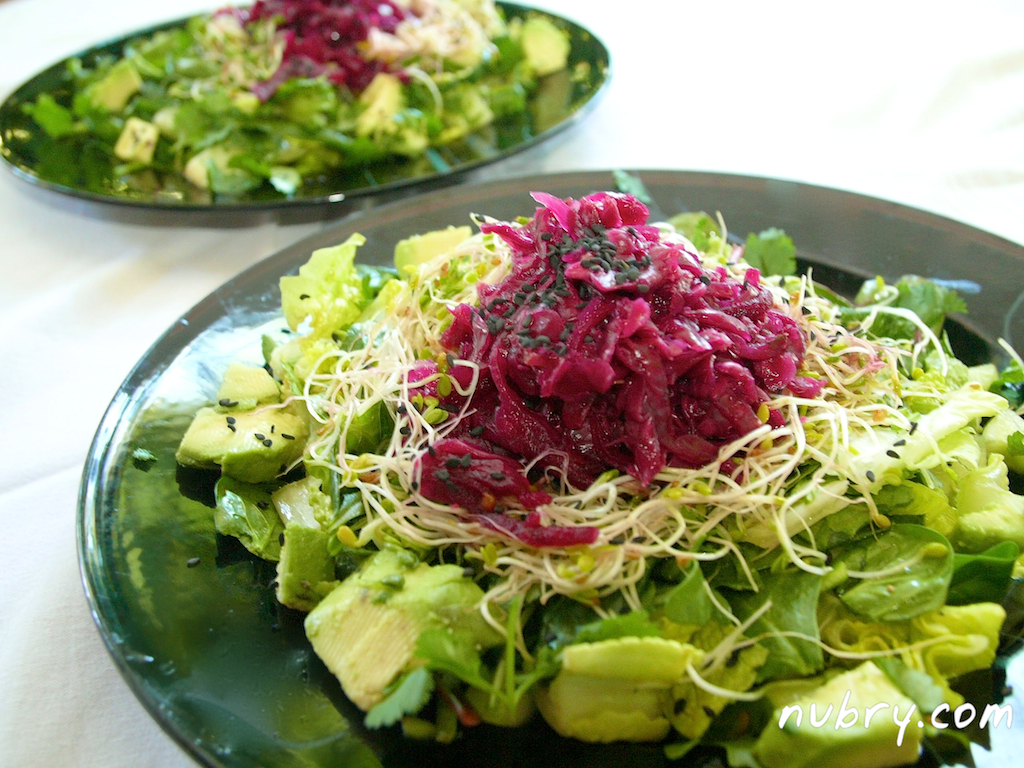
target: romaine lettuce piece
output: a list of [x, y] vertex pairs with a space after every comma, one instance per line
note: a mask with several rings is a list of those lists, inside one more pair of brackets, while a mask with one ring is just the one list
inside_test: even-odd
[[1011, 541], [1024, 549], [1024, 497], [1012, 493], [1009, 489], [1006, 463], [999, 454], [991, 454], [988, 465], [967, 474], [961, 479], [956, 496], [956, 506], [958, 517], [958, 528], [953, 538], [958, 550], [968, 552], [980, 552], [1004, 541]]
[[315, 251], [305, 265], [300, 267], [298, 276], [283, 276], [280, 281], [283, 311], [290, 328], [297, 331], [308, 317], [312, 338], [324, 338], [356, 321], [370, 300], [363, 291], [362, 279], [353, 265], [357, 249], [365, 243], [365, 237], [354, 233], [344, 243]]

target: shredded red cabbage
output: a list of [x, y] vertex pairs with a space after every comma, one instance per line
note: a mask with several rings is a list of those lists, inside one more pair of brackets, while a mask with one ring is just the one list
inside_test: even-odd
[[[313, 76], [325, 71], [332, 82], [345, 86], [356, 93], [362, 91], [378, 73], [388, 69], [382, 62], [365, 60], [359, 53], [358, 44], [367, 38], [372, 27], [392, 34], [408, 12], [389, 0], [257, 0], [248, 13], [248, 19], [254, 21], [277, 17], [277, 29], [284, 31], [286, 43], [282, 65], [277, 72], [286, 71], [284, 76], [274, 75], [254, 91], [261, 100], [269, 99], [286, 78], [296, 76]], [[295, 60], [321, 65], [321, 70], [312, 73], [307, 63], [296, 65]]]
[[[448, 436], [455, 453], [423, 457], [422, 492], [429, 498], [466, 507], [488, 525], [523, 541], [541, 541], [524, 521], [503, 521], [480, 504], [480, 498], [523, 498], [525, 477], [513, 488], [491, 482], [490, 466], [500, 458], [502, 477], [524, 461], [563, 473], [576, 486], [585, 487], [611, 467], [649, 483], [666, 466], [698, 468], [717, 459], [719, 447], [763, 425], [758, 412], [773, 394], [787, 390], [802, 396], [815, 396], [822, 384], [797, 374], [806, 348], [803, 332], [792, 318], [778, 309], [755, 268], [737, 280], [723, 268], [707, 269], [687, 245], [663, 241], [657, 228], [647, 224], [648, 209], [633, 196], [600, 192], [575, 201], [535, 192], [540, 207], [529, 223], [486, 223], [481, 230], [497, 235], [512, 248], [512, 272], [497, 285], [479, 285], [481, 307], [457, 306], [442, 342], [456, 357], [476, 363], [481, 371], [469, 413]], [[465, 400], [455, 392], [440, 401], [451, 409], [461, 408]], [[769, 407], [769, 423], [777, 427], [785, 422], [781, 413]], [[431, 474], [452, 464], [445, 483]], [[552, 538], [595, 535], [590, 530], [580, 534], [552, 532]], [[454, 467], [454, 455], [468, 456], [464, 466]]]

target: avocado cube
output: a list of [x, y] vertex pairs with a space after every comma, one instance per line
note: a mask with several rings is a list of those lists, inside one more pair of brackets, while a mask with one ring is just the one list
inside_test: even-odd
[[218, 403], [221, 407], [230, 410], [251, 410], [260, 405], [281, 402], [280, 386], [264, 368], [236, 363], [232, 363], [225, 372], [221, 385], [216, 395]]
[[126, 121], [123, 129], [114, 147], [114, 154], [120, 159], [131, 162], [148, 163], [152, 161], [159, 135], [159, 130], [156, 125], [136, 117], [129, 117]]
[[400, 675], [421, 665], [414, 655], [420, 634], [427, 629], [446, 629], [455, 641], [468, 643], [477, 648], [498, 645], [503, 639], [481, 616], [478, 606], [483, 597], [482, 589], [463, 575], [463, 569], [455, 565], [429, 565], [422, 563], [409, 567], [407, 554], [384, 549], [370, 557], [360, 570], [342, 582], [307, 615], [304, 628], [315, 652], [338, 678], [347, 697], [365, 712], [384, 699], [384, 690]]
[[329, 535], [326, 531], [297, 523], [286, 524], [280, 559], [277, 566], [277, 583], [276, 594], [278, 601], [289, 608], [310, 612], [337, 584], [334, 573], [334, 561], [328, 550]]
[[212, 407], [200, 408], [183, 437], [176, 454], [176, 459], [181, 465], [203, 468], [214, 468], [219, 466], [225, 475], [250, 483], [268, 482], [278, 476], [285, 467], [301, 457], [309, 433], [308, 420], [298, 407], [266, 407], [258, 410], [226, 414]]
[[[924, 731], [916, 724], [922, 715], [915, 713], [899, 744], [900, 727], [896, 722], [895, 707], [899, 709], [898, 719], [903, 720], [912, 712], [915, 706], [876, 665], [869, 661], [851, 671], [839, 675], [783, 708], [777, 709], [755, 744], [753, 755], [767, 768], [888, 768], [917, 762]], [[868, 724], [864, 722], [869, 711], [873, 711]], [[787, 710], [789, 714], [784, 725], [780, 725]], [[812, 715], [819, 719], [815, 724], [811, 722]]]
[[92, 105], [106, 110], [110, 112], [116, 112], [124, 108], [130, 99], [140, 88], [142, 84], [142, 79], [138, 71], [132, 62], [126, 59], [122, 59], [113, 66], [101, 79], [90, 85], [87, 89], [88, 98]]

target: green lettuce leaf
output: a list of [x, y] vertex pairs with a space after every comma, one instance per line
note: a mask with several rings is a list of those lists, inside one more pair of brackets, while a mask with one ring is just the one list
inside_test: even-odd
[[730, 603], [738, 618], [746, 619], [771, 599], [772, 606], [747, 630], [747, 635], [752, 637], [767, 634], [759, 643], [768, 650], [768, 657], [758, 671], [757, 682], [780, 678], [811, 675], [822, 669], [824, 662], [823, 650], [812, 640], [780, 634], [796, 632], [818, 641], [817, 605], [823, 577], [801, 571], [774, 573], [765, 578], [761, 593], [737, 593], [731, 596]]
[[878, 572], [885, 575], [852, 581], [856, 585], [839, 593], [840, 598], [847, 607], [859, 614], [873, 620], [888, 621], [907, 619], [941, 607], [944, 603], [954, 567], [954, 552], [947, 539], [936, 531], [921, 525], [897, 524], [876, 537], [871, 537], [844, 548], [834, 556], [834, 564], [842, 564], [850, 571]]
[[284, 531], [284, 526], [272, 501], [272, 494], [281, 484], [250, 484], [223, 475], [218, 481], [215, 489], [216, 507], [214, 515], [215, 526], [218, 533], [236, 538], [252, 553], [266, 560], [276, 561], [280, 559], [281, 546], [280, 538]]

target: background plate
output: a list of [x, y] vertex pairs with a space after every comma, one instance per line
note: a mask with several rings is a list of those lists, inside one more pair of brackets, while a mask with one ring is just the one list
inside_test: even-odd
[[[278, 278], [305, 262], [313, 249], [340, 242], [357, 230], [368, 238], [359, 258], [367, 263], [389, 264], [395, 241], [415, 233], [466, 222], [471, 211], [507, 219], [534, 211], [531, 189], [575, 197], [615, 186], [612, 173], [594, 172], [525, 178], [435, 192], [350, 217], [258, 264], [218, 289], [175, 324], [147, 353], [120, 388], [99, 427], [86, 464], [80, 498], [79, 547], [86, 590], [100, 632], [128, 683], [160, 724], [201, 762], [213, 766], [399, 767], [448, 766], [471, 768], [518, 766], [659, 766], [667, 764], [660, 745], [587, 745], [559, 738], [539, 720], [514, 732], [481, 725], [450, 746], [407, 741], [392, 730], [366, 732], [361, 714], [345, 699], [336, 680], [315, 657], [303, 634], [300, 614], [279, 607], [269, 586], [275, 569], [216, 533], [201, 474], [178, 469], [173, 453], [197, 405], [212, 398], [227, 362], [241, 357], [260, 363], [259, 325], [280, 324]], [[684, 172], [639, 172], [660, 211], [670, 214], [686, 210], [721, 211], [731, 230], [741, 236], [775, 225], [787, 230], [819, 280], [850, 292], [865, 277], [910, 274], [968, 282], [969, 320], [953, 324], [959, 355], [973, 362], [994, 356], [999, 335], [1020, 347], [1024, 330], [1023, 247], [958, 223], [892, 203], [829, 189], [767, 179]], [[1011, 765], [1024, 750], [1024, 699], [1017, 693], [1005, 700], [1017, 709], [1014, 727], [991, 730], [992, 753], [978, 753], [979, 764]], [[1005, 659], [1008, 678], [1024, 691], [1024, 664], [1019, 656]], [[981, 698], [1003, 688], [1002, 671], [976, 681]], [[715, 755], [689, 753], [688, 766], [716, 760]], [[1008, 621], [1008, 631], [1018, 632], [1020, 615]], [[157, 457], [148, 462], [140, 448]]]
[[[195, 196], [178, 199], [131, 189], [106, 176], [98, 183], [89, 180], [83, 160], [89, 157], [74, 140], [50, 138], [21, 108], [46, 92], [65, 106], [70, 106], [72, 92], [64, 76], [68, 59], [53, 65], [23, 84], [0, 105], [0, 156], [19, 177], [50, 190], [88, 200], [151, 209], [245, 211], [334, 204], [350, 198], [382, 194], [413, 185], [450, 183], [466, 172], [530, 148], [562, 130], [587, 113], [606, 86], [610, 75], [609, 52], [599, 40], [578, 24], [549, 13], [509, 3], [498, 2], [508, 19], [525, 17], [527, 13], [542, 15], [569, 33], [571, 48], [567, 69], [544, 78], [529, 100], [527, 115], [496, 122], [444, 147], [431, 148], [421, 158], [373, 163], [314, 180], [308, 180], [290, 200], [268, 187], [242, 196], [209, 198], [209, 194], [194, 187]], [[76, 54], [88, 68], [98, 56], [121, 53], [127, 42], [184, 24], [184, 19], [137, 32]]]

